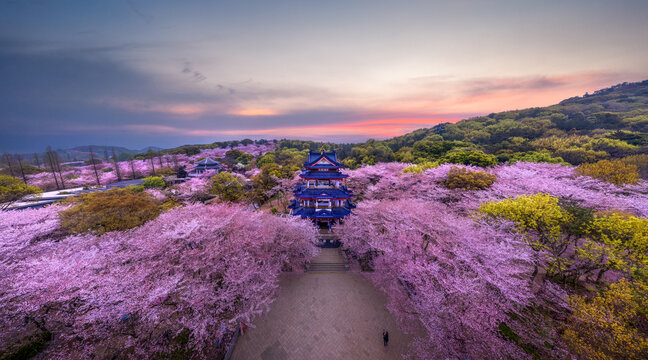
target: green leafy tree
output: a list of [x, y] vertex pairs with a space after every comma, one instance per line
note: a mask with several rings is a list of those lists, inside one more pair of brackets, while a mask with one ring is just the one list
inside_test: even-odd
[[415, 142], [413, 146], [412, 153], [415, 159], [430, 159], [428, 158], [436, 159], [441, 157], [448, 152], [454, 149], [467, 148], [471, 146], [471, 144], [459, 141], [445, 141], [437, 135], [436, 137], [431, 137]]
[[529, 152], [525, 153], [521, 153], [515, 154], [508, 159], [509, 163], [512, 164], [519, 161], [524, 162], [549, 163], [553, 164], [564, 163], [564, 160], [560, 157], [552, 157], [549, 153], [535, 152]]
[[468, 165], [478, 166], [483, 167], [489, 167], [497, 165], [497, 157], [493, 155], [487, 154], [481, 151], [463, 151], [461, 152], [452, 152], [443, 157], [441, 161], [443, 163], [450, 163]]
[[222, 172], [215, 175], [211, 178], [212, 184], [210, 190], [210, 192], [218, 196], [221, 201], [237, 201], [243, 198], [245, 194], [245, 185], [242, 179], [228, 172]]

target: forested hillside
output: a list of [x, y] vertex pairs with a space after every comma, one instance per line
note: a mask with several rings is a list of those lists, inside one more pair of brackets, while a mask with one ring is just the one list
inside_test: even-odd
[[[464, 120], [454, 124], [446, 123], [383, 141], [371, 140], [361, 144], [326, 145], [336, 149], [347, 165], [353, 168], [366, 164], [394, 161], [413, 163], [446, 159], [453, 154], [479, 151], [496, 156], [496, 161], [500, 163], [517, 160], [555, 162], [564, 161], [573, 165], [613, 158], [620, 158], [648, 152], [648, 80], [637, 83], [624, 83], [579, 97], [570, 98], [552, 106], [502, 112]], [[317, 149], [321, 146], [316, 143], [290, 140], [280, 141], [281, 148]]]

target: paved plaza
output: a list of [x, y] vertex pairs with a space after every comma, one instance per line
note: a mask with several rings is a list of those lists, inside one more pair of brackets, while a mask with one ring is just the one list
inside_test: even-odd
[[[232, 356], [233, 360], [274, 360], [293, 359], [297, 360], [318, 359], [326, 360], [343, 359], [400, 359], [413, 336], [400, 333], [395, 319], [385, 308], [386, 297], [378, 290], [362, 274], [355, 272], [286, 274], [281, 277], [279, 296], [268, 313], [254, 320], [255, 328], [249, 328], [239, 339]], [[388, 330], [390, 338], [389, 345], [385, 348], [382, 341], [382, 332], [384, 328]]]

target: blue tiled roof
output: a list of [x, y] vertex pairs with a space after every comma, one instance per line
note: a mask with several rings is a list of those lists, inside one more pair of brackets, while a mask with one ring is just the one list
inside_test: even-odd
[[318, 209], [307, 207], [296, 207], [293, 211], [293, 216], [300, 216], [303, 218], [342, 218], [351, 214], [351, 210], [347, 208], [343, 207], [337, 207], [329, 209]]
[[348, 191], [346, 188], [334, 189], [324, 189], [306, 188], [303, 186], [298, 185], [294, 192], [295, 197], [303, 198], [320, 199], [348, 198], [353, 196], [352, 192]]
[[[304, 163], [304, 167], [325, 168], [335, 168], [345, 166], [337, 161], [337, 156], [335, 151], [327, 152], [316, 152], [310, 151], [308, 161]], [[331, 164], [321, 164], [313, 165], [322, 159], [323, 157]]]
[[206, 158], [201, 160], [195, 163], [197, 165], [219, 165], [219, 162], [208, 157]]
[[339, 179], [348, 177], [348, 175], [335, 171], [314, 171], [304, 170], [300, 175], [300, 177], [304, 178], [313, 179]]

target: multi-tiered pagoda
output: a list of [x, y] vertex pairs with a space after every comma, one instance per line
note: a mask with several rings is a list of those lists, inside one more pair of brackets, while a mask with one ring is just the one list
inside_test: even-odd
[[328, 227], [329, 231], [333, 222], [338, 221], [351, 213], [351, 209], [355, 207], [351, 202], [352, 192], [342, 185], [342, 180], [349, 176], [339, 171], [344, 165], [337, 161], [336, 151], [326, 152], [315, 152], [311, 151], [307, 160], [304, 164], [300, 177], [306, 181], [295, 186], [294, 197], [289, 207], [292, 215], [314, 220], [318, 225]]

